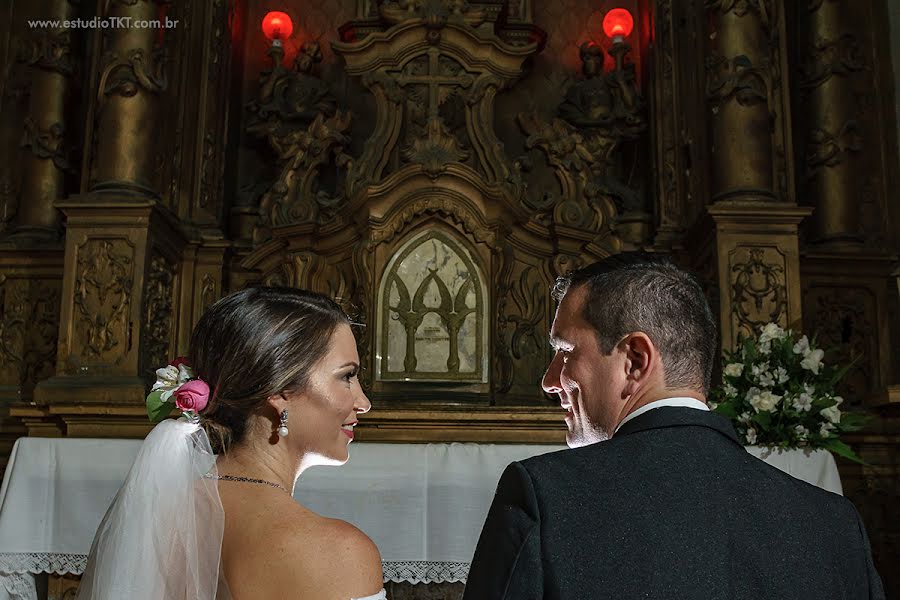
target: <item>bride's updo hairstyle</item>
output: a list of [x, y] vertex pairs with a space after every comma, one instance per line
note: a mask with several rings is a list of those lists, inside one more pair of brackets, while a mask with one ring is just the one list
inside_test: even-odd
[[248, 417], [263, 408], [268, 397], [285, 392], [296, 392], [305, 388], [312, 368], [326, 353], [333, 333], [339, 324], [351, 322], [338, 304], [324, 295], [299, 289], [275, 287], [252, 287], [226, 296], [207, 309], [192, 332], [189, 358], [196, 375], [208, 384], [211, 391], [209, 403], [200, 415], [215, 452], [224, 452], [232, 445], [241, 443], [246, 433]]

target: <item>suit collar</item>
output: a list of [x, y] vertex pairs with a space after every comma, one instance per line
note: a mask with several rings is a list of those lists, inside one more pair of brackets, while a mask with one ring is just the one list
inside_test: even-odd
[[613, 438], [644, 430], [684, 426], [698, 426], [710, 428], [718, 432], [739, 444], [739, 440], [733, 427], [727, 419], [711, 411], [704, 411], [691, 408], [677, 407], [660, 407], [646, 412], [630, 420], [622, 425]]

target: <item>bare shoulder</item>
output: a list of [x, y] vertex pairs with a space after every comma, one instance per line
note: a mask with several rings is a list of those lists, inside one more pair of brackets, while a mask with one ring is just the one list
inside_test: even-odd
[[347, 600], [375, 594], [383, 588], [380, 553], [374, 543], [360, 530], [346, 522], [323, 517], [305, 508], [288, 496], [266, 495], [266, 490], [242, 490], [238, 493], [224, 492], [222, 496], [226, 517], [222, 556], [225, 576], [235, 598], [314, 598], [318, 600]]
[[280, 563], [293, 589], [309, 590], [311, 597], [347, 600], [375, 594], [383, 588], [383, 577], [380, 553], [370, 538], [355, 526], [340, 520], [325, 518], [304, 509], [295, 515], [296, 519], [284, 524], [273, 544], [276, 550], [274, 558], [276, 563]]

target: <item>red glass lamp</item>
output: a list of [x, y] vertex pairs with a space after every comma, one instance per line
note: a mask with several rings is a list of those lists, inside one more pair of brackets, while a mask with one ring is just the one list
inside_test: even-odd
[[273, 46], [282, 46], [282, 40], [289, 38], [293, 30], [293, 25], [290, 17], [286, 13], [277, 11], [270, 11], [265, 16], [262, 23], [262, 29], [266, 37], [272, 41]]
[[634, 21], [632, 15], [627, 9], [621, 8], [614, 8], [607, 12], [602, 22], [602, 27], [605, 34], [612, 40], [614, 44], [624, 42], [625, 38], [631, 34], [634, 26]]

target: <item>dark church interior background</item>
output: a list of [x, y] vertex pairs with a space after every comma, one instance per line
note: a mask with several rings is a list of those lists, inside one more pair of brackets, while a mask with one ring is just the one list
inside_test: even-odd
[[[836, 363], [856, 362], [838, 387], [848, 406], [873, 416], [866, 428], [844, 439], [866, 463], [838, 462], [845, 492], [862, 514], [889, 597], [900, 597], [900, 520], [896, 517], [900, 488], [900, 263], [896, 81], [900, 72], [900, 4], [887, 0], [854, 3], [834, 0], [272, 0], [9, 0], [0, 25], [0, 465], [19, 436], [142, 437], [149, 430], [142, 404], [155, 367], [186, 351], [191, 328], [207, 305], [229, 292], [255, 283], [311, 288], [334, 297], [365, 326], [357, 330], [364, 385], [377, 408], [359, 427], [359, 440], [377, 441], [561, 442], [565, 426], [537, 383], [550, 357], [546, 341], [554, 307], [549, 291], [556, 274], [618, 252], [639, 249], [668, 254], [700, 274], [720, 323], [723, 348], [770, 322], [815, 336]], [[462, 584], [392, 587], [393, 598], [457, 598]], [[78, 584], [51, 574], [53, 590]]]

